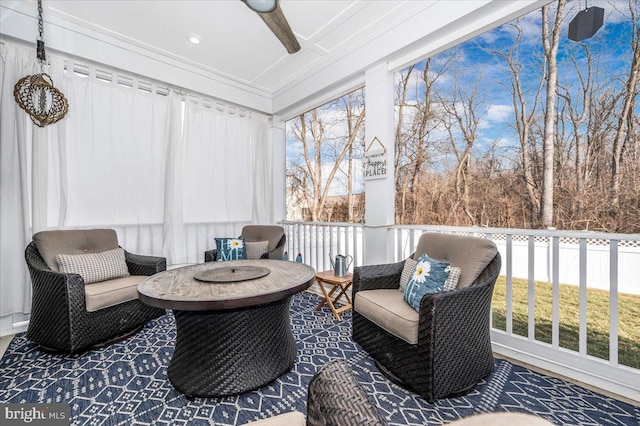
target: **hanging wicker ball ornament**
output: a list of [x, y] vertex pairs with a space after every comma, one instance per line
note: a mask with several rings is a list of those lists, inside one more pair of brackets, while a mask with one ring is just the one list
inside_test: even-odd
[[53, 86], [53, 82], [50, 76], [44, 73], [24, 77], [17, 82], [14, 88], [14, 97], [19, 106], [27, 112], [34, 123], [40, 127], [55, 123], [64, 117], [68, 111], [68, 102], [64, 95], [57, 89]]

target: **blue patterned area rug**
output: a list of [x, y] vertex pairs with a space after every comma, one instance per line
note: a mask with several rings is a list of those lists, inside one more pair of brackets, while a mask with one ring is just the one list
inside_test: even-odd
[[0, 363], [0, 402], [23, 403], [69, 402], [71, 409], [71, 425], [237, 425], [294, 410], [305, 412], [307, 386], [316, 369], [335, 358], [346, 358], [358, 379], [391, 425], [413, 425], [442, 424], [477, 413], [505, 411], [534, 413], [556, 424], [587, 425], [640, 425], [640, 408], [605, 397], [564, 381], [539, 374], [502, 360], [496, 360], [496, 369], [467, 396], [442, 400], [432, 404], [390, 382], [377, 370], [372, 359], [351, 338], [351, 315], [346, 311], [341, 322], [336, 321], [326, 307], [320, 313], [313, 310], [321, 299], [311, 293], [301, 293], [293, 298], [291, 306], [291, 322], [298, 345], [298, 355], [293, 369], [274, 382], [256, 391], [237, 396], [218, 399], [200, 398], [190, 401], [172, 387], [167, 378], [167, 366], [171, 357], [176, 333], [174, 320], [171, 313], [149, 323], [137, 335], [109, 347], [76, 355], [54, 355], [41, 351], [21, 334], [14, 337]]

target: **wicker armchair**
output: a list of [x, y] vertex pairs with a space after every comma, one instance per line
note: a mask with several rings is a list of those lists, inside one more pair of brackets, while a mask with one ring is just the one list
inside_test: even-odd
[[[32, 281], [32, 310], [27, 333], [27, 338], [45, 349], [70, 353], [78, 352], [96, 344], [109, 342], [130, 334], [143, 326], [147, 321], [165, 314], [165, 310], [143, 304], [137, 298], [93, 311], [87, 311], [84, 279], [80, 275], [58, 272], [48, 265], [34, 241], [26, 247], [25, 257]], [[128, 280], [143, 279], [143, 276], [149, 276], [166, 269], [166, 262], [164, 258], [132, 254], [125, 251], [125, 259], [128, 270], [131, 275]], [[113, 233], [117, 248], [117, 238], [113, 230], [73, 230], [69, 231], [44, 231], [54, 235], [75, 236], [97, 232], [102, 236]]]
[[344, 426], [383, 426], [387, 424], [380, 414], [377, 408], [369, 399], [366, 392], [358, 382], [347, 362], [343, 359], [336, 359], [329, 362], [317, 371], [309, 383], [307, 398], [307, 413], [306, 422], [303, 414], [295, 411], [250, 423], [253, 426], [290, 426], [294, 425], [321, 426], [337, 425]]
[[[443, 234], [422, 234], [413, 259], [426, 252], [432, 259], [445, 260], [462, 269], [458, 288], [424, 296], [421, 300], [419, 313], [406, 303], [398, 288], [405, 261], [393, 264], [357, 267], [354, 271], [353, 290], [353, 338], [375, 359], [380, 371], [393, 381], [414, 391], [431, 403], [440, 398], [465, 394], [493, 370], [493, 360], [490, 336], [490, 308], [493, 289], [501, 267], [500, 256], [494, 243], [480, 238]], [[389, 318], [401, 318], [400, 324], [391, 324], [397, 320]], [[371, 318], [380, 314], [383, 318]]]
[[[262, 255], [261, 259], [270, 259], [281, 260], [283, 256], [284, 248], [286, 241], [286, 235], [283, 227], [276, 225], [247, 225], [243, 227], [240, 238], [244, 238], [246, 242], [253, 242], [268, 241], [268, 252]], [[211, 249], [204, 252], [204, 262], [218, 261], [218, 254], [217, 249]]]
[[309, 384], [307, 403], [307, 425], [311, 426], [334, 425], [357, 425], [382, 426], [387, 424], [380, 414], [377, 408], [369, 399], [366, 392], [358, 382], [347, 362], [342, 359], [335, 359], [323, 366], [314, 376]]

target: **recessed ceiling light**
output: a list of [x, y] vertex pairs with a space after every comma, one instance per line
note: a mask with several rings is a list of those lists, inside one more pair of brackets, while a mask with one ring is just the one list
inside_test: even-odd
[[194, 44], [199, 44], [200, 42], [200, 41], [199, 37], [195, 35], [191, 35], [189, 38], [189, 41]]

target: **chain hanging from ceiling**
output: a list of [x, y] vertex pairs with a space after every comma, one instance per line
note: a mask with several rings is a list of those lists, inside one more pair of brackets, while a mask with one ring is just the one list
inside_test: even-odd
[[37, 49], [37, 58], [40, 64], [41, 74], [28, 75], [19, 80], [14, 87], [14, 97], [19, 106], [28, 113], [34, 123], [40, 127], [55, 123], [64, 117], [68, 111], [68, 102], [64, 95], [57, 89], [53, 86], [53, 82], [50, 76], [44, 72], [44, 67], [46, 63], [46, 58], [43, 34], [43, 19], [42, 0], [38, 0], [38, 25], [39, 35], [36, 41]]

